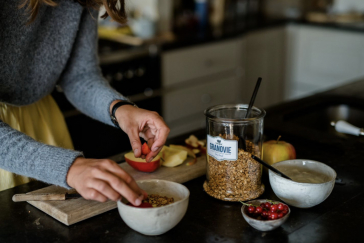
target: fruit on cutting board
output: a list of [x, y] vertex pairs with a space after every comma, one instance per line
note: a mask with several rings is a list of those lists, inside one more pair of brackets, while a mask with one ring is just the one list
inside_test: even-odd
[[146, 162], [146, 160], [141, 158], [137, 158], [135, 157], [133, 152], [130, 152], [124, 155], [124, 156], [127, 163], [132, 167], [137, 170], [144, 172], [152, 172], [156, 170], [160, 167], [160, 156], [158, 155], [150, 162]]
[[194, 150], [199, 149], [202, 154], [206, 154], [206, 148], [205, 146], [206, 142], [202, 140], [197, 140], [199, 139], [195, 136], [194, 135], [190, 135], [190, 137], [186, 139], [185, 140], [186, 146], [192, 150]]
[[180, 145], [170, 145], [170, 148], [173, 148], [181, 150], [187, 151], [188, 157], [192, 157], [193, 159], [193, 160], [186, 163], [187, 167], [188, 166], [194, 165], [197, 161], [197, 155], [194, 151], [194, 150], [198, 150], [199, 153], [200, 151], [199, 149], [195, 149], [191, 150], [190, 148]]
[[164, 146], [161, 152], [163, 162], [162, 165], [168, 167], [174, 167], [179, 165], [183, 163], [187, 158], [188, 152], [185, 150]]
[[279, 136], [277, 140], [271, 140], [263, 143], [263, 160], [269, 164], [273, 164], [277, 162], [287, 160], [296, 159], [296, 153], [295, 148], [291, 144], [284, 141], [280, 141], [281, 136]]
[[149, 154], [151, 151], [147, 143], [145, 141], [144, 144], [142, 146], [142, 154], [145, 155]]
[[198, 139], [196, 136], [192, 135], [190, 135], [190, 137], [186, 139], [185, 140], [186, 145], [192, 148], [199, 148], [204, 146], [206, 144], [203, 141], [199, 140]]
[[172, 144], [168, 146], [171, 148], [173, 148], [181, 150], [187, 151], [188, 155], [189, 156], [195, 158], [196, 158], [196, 154], [190, 149], [184, 146], [180, 145], [174, 145]]

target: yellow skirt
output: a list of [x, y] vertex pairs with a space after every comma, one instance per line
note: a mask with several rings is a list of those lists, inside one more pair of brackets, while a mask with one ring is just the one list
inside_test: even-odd
[[[29, 136], [38, 141], [46, 144], [65, 148], [69, 149], [73, 149], [73, 145], [63, 116], [58, 106], [50, 94], [35, 103], [27, 106], [18, 107], [6, 104], [0, 102], [0, 119], [11, 127]], [[23, 184], [28, 183], [31, 179], [27, 177], [19, 175], [0, 169], [0, 191]]]

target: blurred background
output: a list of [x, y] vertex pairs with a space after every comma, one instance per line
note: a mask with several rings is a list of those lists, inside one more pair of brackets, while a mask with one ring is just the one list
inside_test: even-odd
[[[364, 77], [364, 0], [131, 0], [126, 2], [129, 23], [121, 26], [110, 19], [99, 19], [99, 53], [100, 63], [104, 76], [113, 87], [143, 108], [159, 112], [171, 129], [171, 138], [181, 135], [192, 133], [205, 127], [204, 109], [214, 105], [228, 103], [248, 103], [258, 76], [263, 80], [255, 105], [261, 108], [266, 108], [287, 101], [301, 98], [357, 80]], [[130, 149], [129, 141], [123, 132], [95, 121], [79, 113], [64, 98], [62, 93], [55, 91], [54, 95], [65, 115], [76, 149], [82, 150], [88, 157], [106, 157]]]

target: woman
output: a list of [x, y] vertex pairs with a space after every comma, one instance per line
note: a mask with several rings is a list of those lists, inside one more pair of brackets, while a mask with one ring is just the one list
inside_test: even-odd
[[[0, 64], [0, 191], [29, 181], [29, 177], [68, 188], [73, 187], [85, 198], [103, 202], [109, 199], [117, 201], [122, 196], [138, 206], [146, 195], [137, 185], [133, 179], [114, 162], [106, 159], [88, 159], [83, 157], [81, 152], [72, 150], [72, 144], [63, 117], [50, 94], [56, 85], [60, 86], [68, 99], [76, 108], [93, 118], [110, 125], [118, 126], [127, 133], [136, 158], [141, 156], [140, 136], [147, 140], [152, 151], [145, 158], [150, 162], [162, 148], [169, 133], [169, 129], [158, 114], [138, 108], [127, 102], [126, 98], [111, 88], [101, 75], [97, 57], [97, 8], [103, 4], [108, 13], [115, 21], [125, 22], [124, 1], [110, 0], [24, 0], [1, 0], [0, 5]], [[113, 124], [110, 115], [113, 111], [117, 122]]]

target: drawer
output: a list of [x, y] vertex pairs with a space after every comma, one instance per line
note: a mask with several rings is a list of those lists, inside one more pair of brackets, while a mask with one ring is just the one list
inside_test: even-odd
[[236, 68], [238, 64], [238, 41], [234, 40], [220, 43], [205, 45], [168, 52], [162, 55], [162, 62], [163, 82], [164, 88], [181, 82], [214, 74], [231, 69]]
[[214, 105], [235, 102], [237, 98], [237, 82], [235, 78], [231, 78], [200, 85], [197, 85], [180, 90], [178, 90], [165, 94], [163, 102], [163, 115], [166, 122], [172, 122], [197, 113], [201, 113], [207, 108]]

